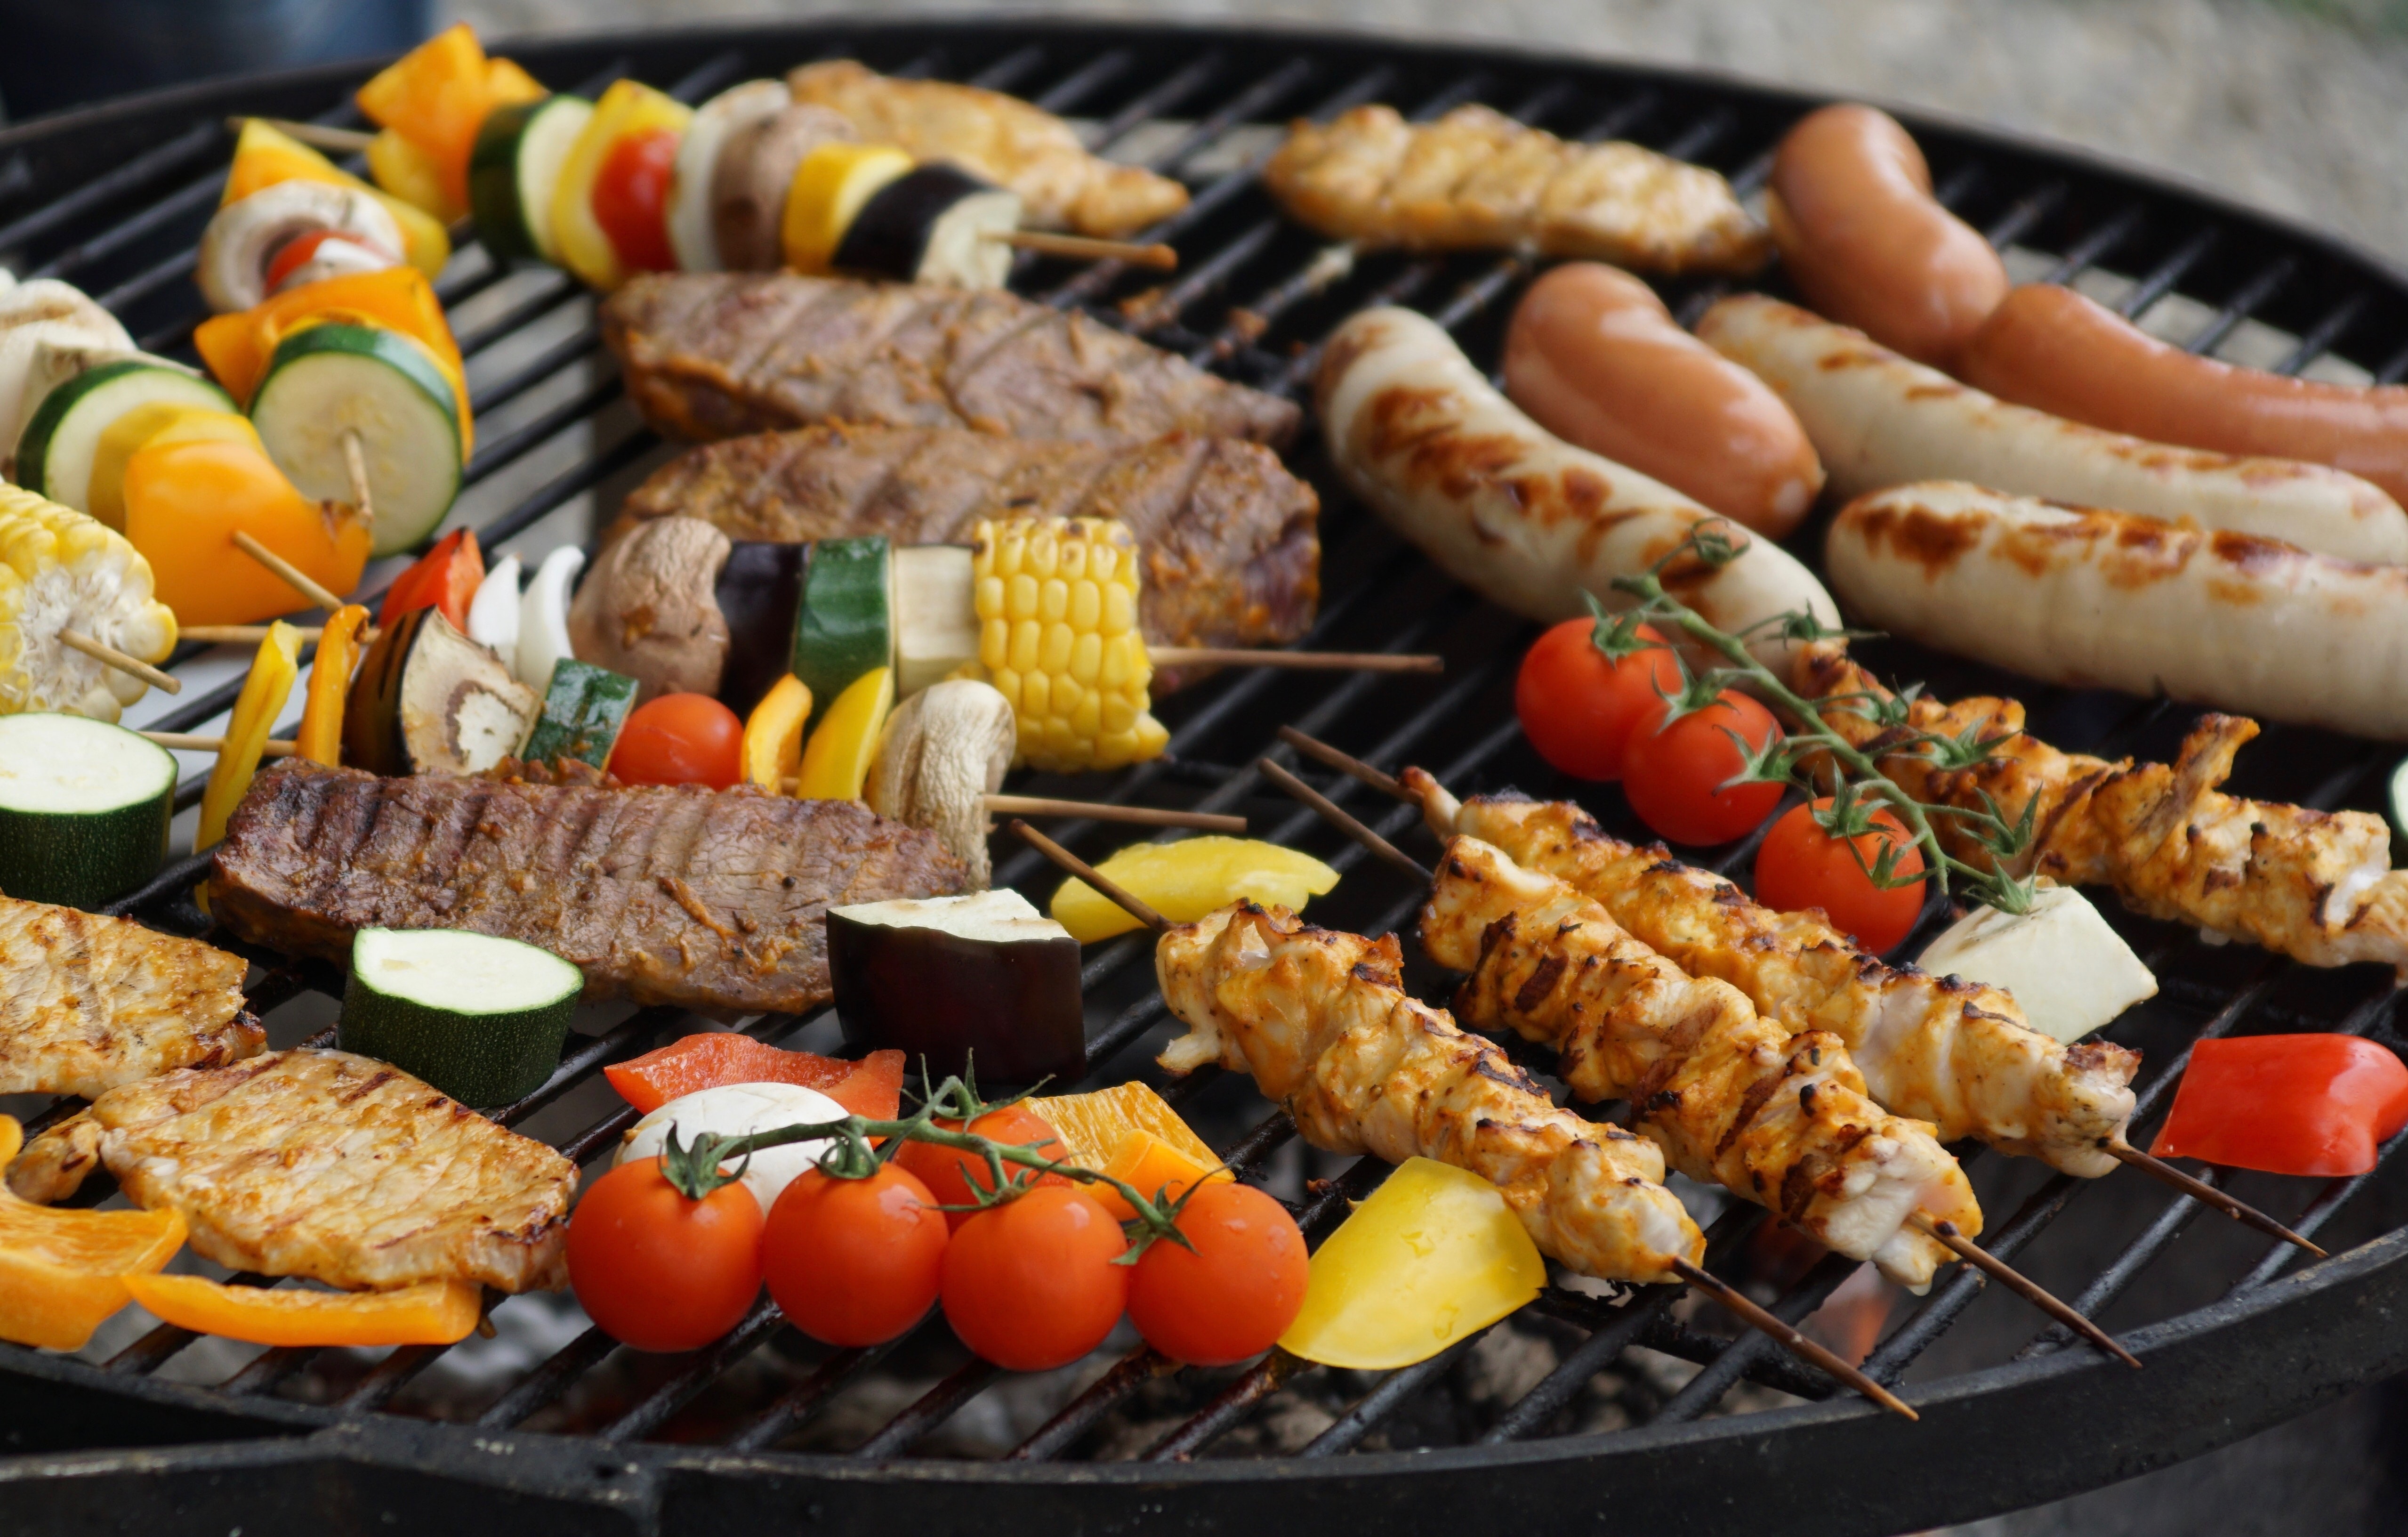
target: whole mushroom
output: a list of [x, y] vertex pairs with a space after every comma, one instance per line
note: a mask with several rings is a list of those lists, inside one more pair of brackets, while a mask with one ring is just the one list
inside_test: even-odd
[[671, 517], [648, 522], [609, 546], [575, 596], [569, 613], [569, 637], [577, 658], [636, 679], [639, 703], [666, 693], [718, 694], [730, 643], [730, 629], [715, 596], [716, 582], [732, 548], [728, 538], [712, 524], [694, 518]]
[[940, 682], [906, 699], [890, 716], [864, 787], [864, 800], [881, 816], [936, 832], [943, 845], [970, 868], [969, 890], [984, 890], [991, 884], [992, 869], [987, 840], [991, 824], [983, 797], [998, 790], [1014, 755], [1018, 731], [1016, 713], [1008, 700], [990, 684], [967, 679]]

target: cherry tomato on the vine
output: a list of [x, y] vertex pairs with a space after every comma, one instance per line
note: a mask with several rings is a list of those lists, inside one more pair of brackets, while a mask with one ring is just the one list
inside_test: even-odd
[[[1889, 811], [1877, 809], [1871, 813], [1875, 830], [1843, 840], [1826, 832], [1813, 819], [1813, 810], [1828, 810], [1831, 798], [1795, 807], [1776, 822], [1756, 853], [1755, 884], [1757, 901], [1786, 912], [1819, 907], [1835, 927], [1854, 936], [1860, 947], [1877, 953], [1887, 951], [1905, 938], [1921, 912], [1927, 882], [1920, 880], [1887, 888], [1876, 886], [1868, 873], [1887, 845], [1898, 849], [1895, 876], [1918, 876], [1926, 869], [1923, 855], [1901, 822]], [[1851, 842], [1862, 856], [1862, 866], [1848, 847]]]
[[592, 214], [626, 266], [640, 271], [673, 271], [677, 264], [666, 226], [666, 210], [681, 134], [663, 128], [627, 135], [611, 147], [601, 165], [591, 193]]
[[[896, 1156], [894, 1162], [920, 1178], [939, 1206], [968, 1207], [978, 1199], [968, 1181], [973, 1172], [980, 1191], [989, 1190], [994, 1184], [988, 1167], [980, 1155], [925, 1142], [910, 1142]], [[968, 1131], [995, 1142], [1025, 1146], [1036, 1143], [1035, 1151], [1051, 1159], [1065, 1159], [1068, 1155], [1054, 1128], [1023, 1102], [992, 1111], [970, 1122]], [[1030, 1187], [1068, 1185], [1071, 1183], [1060, 1174], [1042, 1174], [1029, 1179]], [[951, 1211], [944, 1214], [950, 1227], [957, 1232], [975, 1212]], [[1005, 1164], [1007, 1177], [1025, 1177], [1028, 1172], [1022, 1165]], [[955, 1122], [938, 1122], [949, 1130], [958, 1128]]]
[[1164, 1355], [1186, 1364], [1215, 1367], [1248, 1359], [1274, 1344], [1299, 1313], [1309, 1280], [1309, 1259], [1301, 1232], [1284, 1207], [1264, 1191], [1239, 1183], [1216, 1182], [1203, 1185], [1186, 1201], [1176, 1221], [1193, 1250], [1163, 1238], [1151, 1243], [1132, 1268], [1127, 1312], [1145, 1341]]
[[1745, 768], [1743, 754], [1732, 732], [1757, 749], [1780, 732], [1767, 709], [1748, 697], [1727, 689], [1703, 708], [1666, 722], [1670, 706], [1660, 704], [1633, 729], [1625, 759], [1625, 793], [1633, 811], [1651, 829], [1673, 843], [1710, 845], [1730, 841], [1755, 829], [1770, 815], [1784, 792], [1777, 783], [1746, 783], [1717, 789]]
[[587, 1188], [573, 1213], [566, 1245], [566, 1263], [578, 1300], [595, 1324], [613, 1338], [640, 1351], [673, 1352], [698, 1348], [728, 1333], [748, 1313], [762, 1286], [760, 1243], [764, 1220], [757, 1200], [740, 1182], [723, 1185], [697, 1202], [681, 1194], [660, 1170], [658, 1159], [647, 1157], [613, 1169]]
[[1651, 626], [1639, 626], [1638, 637], [1656, 644], [1612, 659], [1595, 643], [1601, 625], [1592, 618], [1568, 620], [1548, 629], [1525, 655], [1515, 683], [1515, 709], [1526, 739], [1549, 766], [1576, 778], [1609, 782], [1622, 777], [1627, 745], [1636, 723], [1683, 684], [1679, 668], [1662, 635]]
[[955, 1232], [943, 1256], [941, 1294], [947, 1319], [961, 1341], [982, 1358], [1010, 1371], [1044, 1371], [1077, 1360], [1100, 1344], [1120, 1318], [1127, 1301], [1131, 1268], [1114, 1262], [1126, 1247], [1120, 1225], [1097, 1201], [1073, 1186], [1040, 1187], [973, 1216]]
[[677, 693], [659, 696], [633, 711], [624, 724], [609, 758], [609, 772], [627, 783], [665, 785], [695, 783], [724, 789], [741, 780], [742, 723], [726, 705], [701, 694]]
[[936, 1301], [949, 1228], [923, 1182], [890, 1162], [865, 1179], [836, 1178], [813, 1169], [790, 1183], [773, 1205], [763, 1231], [761, 1252], [768, 1289], [790, 1322], [812, 1339], [838, 1346], [867, 1346], [894, 1339], [916, 1324]]

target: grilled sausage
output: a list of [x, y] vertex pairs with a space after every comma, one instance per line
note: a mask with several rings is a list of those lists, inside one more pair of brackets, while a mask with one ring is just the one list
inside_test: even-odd
[[1514, 312], [1504, 348], [1504, 376], [1509, 397], [1541, 426], [1572, 443], [1650, 475], [1757, 532], [1778, 539], [1797, 525], [1822, 487], [1824, 473], [1804, 429], [1777, 395], [1745, 368], [1726, 360], [1681, 328], [1650, 285], [1615, 268], [1592, 262], [1556, 266], [1530, 287]]
[[1965, 345], [1959, 372], [1968, 381], [1999, 396], [2107, 429], [2225, 453], [2285, 456], [2331, 466], [2369, 480], [2395, 498], [2408, 499], [2408, 386], [2357, 387], [2305, 381], [2200, 357], [2157, 340], [2112, 311], [2067, 287], [2035, 284], [2015, 288]]
[[2245, 534], [2184, 527], [2128, 514], [2072, 507], [1944, 481], [1905, 485], [1857, 499], [1841, 511], [1830, 531], [1825, 567], [1855, 619], [2050, 682], [2168, 696], [2225, 710], [2390, 740], [2408, 740], [2408, 693], [2398, 682], [2408, 668], [2408, 568], [2344, 562]]
[[1828, 469], [1832, 489], [1842, 498], [1916, 481], [1956, 480], [2005, 491], [2263, 536], [2344, 559], [2408, 564], [2408, 514], [2378, 487], [2329, 467], [2290, 460], [2230, 457], [2106, 432], [1992, 397], [1882, 348], [1861, 333], [1758, 294], [1740, 294], [1717, 302], [1699, 322], [1698, 335], [1724, 356], [1754, 370], [1789, 404]]
[[2003, 264], [1985, 237], [1935, 201], [1928, 164], [1911, 136], [1896, 121], [1873, 108], [1844, 103], [1818, 110], [1797, 123], [1780, 144], [1768, 187], [1767, 216], [1784, 266], [1812, 307], [1919, 361], [1942, 366], [2010, 289]]
[[[1784, 612], [1810, 611], [1828, 625], [1837, 610], [1814, 576], [1779, 546], [1745, 534], [1667, 485], [1549, 435], [1495, 390], [1441, 327], [1410, 310], [1383, 307], [1352, 316], [1332, 337], [1318, 371], [1315, 398], [1332, 457], [1352, 487], [1399, 533], [1487, 598], [1529, 619], [1551, 622], [1584, 613], [1584, 592], [1621, 608], [1632, 601], [1611, 588], [1612, 578], [1644, 572], [1682, 543], [1701, 523], [1717, 522], [1740, 548], [1738, 556], [1720, 568], [1687, 561], [1665, 573], [1667, 587], [1721, 628], [1736, 631]], [[1775, 666], [1784, 664], [1788, 646], [1765, 639], [1758, 652]]]

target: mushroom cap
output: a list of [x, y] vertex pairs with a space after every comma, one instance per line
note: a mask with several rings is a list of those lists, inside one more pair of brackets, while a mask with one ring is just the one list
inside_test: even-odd
[[227, 313], [250, 309], [266, 297], [265, 274], [278, 252], [292, 240], [313, 231], [328, 231], [371, 247], [397, 265], [406, 247], [396, 220], [372, 194], [360, 189], [329, 183], [296, 180], [276, 183], [222, 207], [208, 224], [199, 246], [196, 279], [213, 312]]
[[730, 551], [730, 539], [715, 526], [695, 518], [671, 517], [647, 522], [608, 547], [576, 594], [569, 611], [569, 637], [578, 658], [634, 678], [638, 683], [638, 703], [669, 692], [718, 693], [731, 634], [714, 590]]
[[854, 141], [859, 136], [846, 119], [825, 107], [795, 103], [730, 133], [711, 174], [712, 223], [722, 261], [730, 271], [774, 271], [783, 265], [781, 224], [787, 194], [803, 158], [821, 143]]
[[877, 814], [936, 832], [941, 843], [970, 868], [970, 890], [985, 890], [993, 880], [984, 795], [998, 790], [1017, 748], [1017, 713], [998, 691], [983, 682], [957, 679], [938, 682], [905, 700], [890, 717], [864, 788], [864, 799]]

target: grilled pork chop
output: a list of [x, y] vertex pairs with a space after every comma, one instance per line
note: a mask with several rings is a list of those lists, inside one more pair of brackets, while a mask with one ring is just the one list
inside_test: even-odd
[[0, 896], [0, 1094], [35, 1092], [94, 1097], [108, 1089], [175, 1069], [217, 1066], [256, 1056], [265, 1047], [265, 1031], [244, 1009], [245, 960], [198, 941], [160, 933], [128, 920]]
[[641, 520], [675, 515], [705, 519], [737, 540], [796, 541], [882, 533], [901, 545], [964, 540], [980, 519], [1017, 516], [1111, 517], [1127, 525], [1145, 551], [1140, 620], [1148, 641], [1162, 645], [1243, 646], [1293, 642], [1309, 628], [1318, 596], [1317, 496], [1259, 444], [1177, 435], [1126, 447], [1025, 439], [959, 430], [838, 425], [752, 436], [697, 448], [661, 469], [628, 497], [613, 539]]
[[94, 1168], [105, 1165], [140, 1207], [173, 1207], [184, 1216], [194, 1250], [222, 1264], [271, 1275], [305, 1276], [347, 1288], [387, 1289], [441, 1278], [471, 1280], [509, 1292], [564, 1286], [566, 1211], [579, 1176], [575, 1164], [549, 1147], [504, 1128], [395, 1068], [348, 1053], [296, 1048], [228, 1067], [180, 1070], [106, 1092], [89, 1108], [38, 1137], [8, 1170], [9, 1186], [27, 1199], [50, 1202], [70, 1195]]
[[286, 952], [343, 959], [359, 927], [461, 928], [529, 941], [581, 968], [588, 996], [735, 1013], [807, 1011], [830, 998], [824, 917], [827, 906], [960, 892], [967, 871], [932, 833], [880, 819], [857, 802], [799, 800], [751, 789], [538, 783], [515, 776], [384, 778], [294, 761], [260, 776], [236, 812], [217, 855], [208, 888], [212, 912], [238, 935]]
[[1176, 431], [1282, 444], [1294, 433], [1300, 413], [1295, 404], [1221, 380], [1075, 311], [1068, 313], [1002, 292], [757, 273], [643, 274], [614, 293], [601, 307], [604, 338], [620, 361], [629, 395], [649, 423], [665, 433], [697, 440], [837, 421], [926, 427], [968, 427], [1010, 436], [1096, 442], [1145, 440]]

